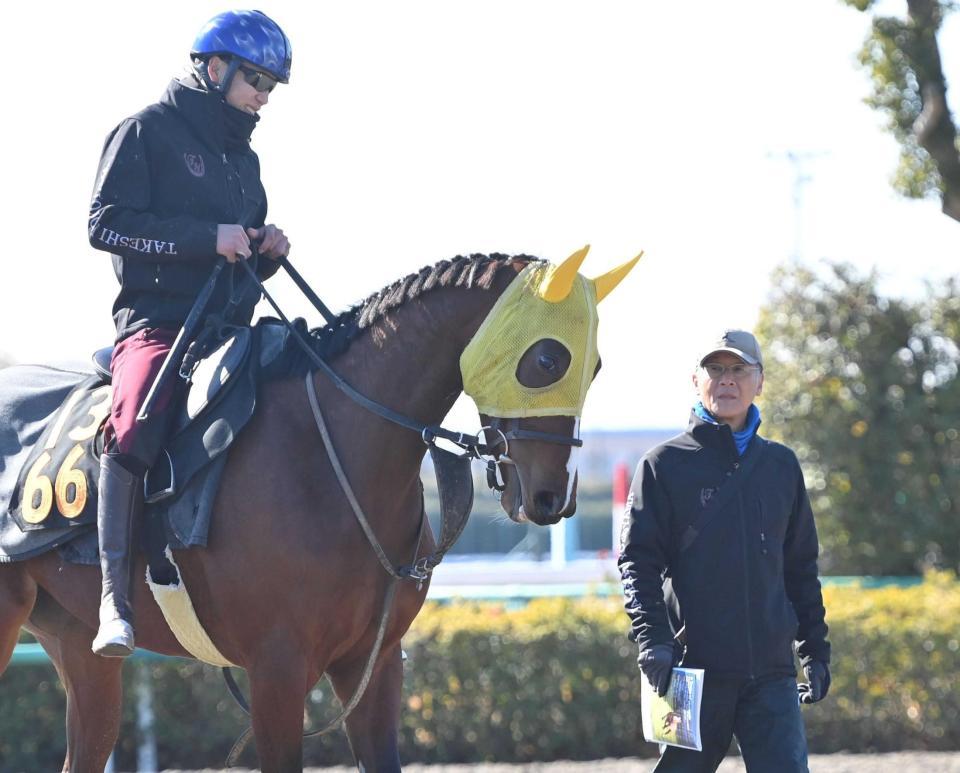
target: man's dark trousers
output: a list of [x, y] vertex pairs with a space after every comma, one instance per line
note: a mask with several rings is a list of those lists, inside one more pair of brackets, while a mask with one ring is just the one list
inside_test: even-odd
[[778, 676], [753, 680], [738, 678], [712, 677], [706, 672], [701, 713], [701, 735], [703, 751], [699, 752], [668, 746], [655, 769], [656, 773], [711, 773], [716, 770], [728, 750], [732, 737], [736, 736], [748, 773], [808, 773], [806, 741], [795, 678]]

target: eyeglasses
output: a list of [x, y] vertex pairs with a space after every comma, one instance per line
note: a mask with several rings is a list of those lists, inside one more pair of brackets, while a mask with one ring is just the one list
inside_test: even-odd
[[708, 375], [713, 380], [718, 380], [723, 378], [728, 371], [735, 381], [741, 381], [762, 370], [759, 365], [750, 365], [743, 363], [738, 363], [726, 366], [719, 363], [709, 362], [700, 366]]
[[257, 91], [270, 93], [275, 88], [279, 81], [269, 74], [240, 65], [238, 69], [242, 76], [244, 81], [251, 86]]

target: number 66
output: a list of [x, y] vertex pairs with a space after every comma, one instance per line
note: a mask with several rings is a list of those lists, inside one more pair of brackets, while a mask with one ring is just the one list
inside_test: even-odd
[[[42, 471], [51, 460], [50, 452], [44, 451], [32, 466], [25, 482], [21, 510], [24, 520], [29, 523], [40, 523], [48, 517], [55, 497], [58, 510], [65, 518], [75, 518], [82, 513], [87, 501], [88, 492], [85, 474], [74, 466], [84, 453], [83, 447], [79, 443], [73, 447], [60, 467], [54, 484]], [[69, 486], [72, 482], [74, 486], [73, 497], [69, 496]], [[37, 492], [39, 492], [39, 503], [34, 507]]]

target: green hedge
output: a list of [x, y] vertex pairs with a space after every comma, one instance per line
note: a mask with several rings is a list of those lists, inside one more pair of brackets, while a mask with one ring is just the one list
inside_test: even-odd
[[[408, 654], [401, 731], [403, 760], [437, 762], [572, 759], [653, 755], [657, 748], [642, 741], [637, 708], [640, 685], [633, 644], [625, 639], [625, 617], [618, 600], [596, 598], [577, 601], [558, 599], [536, 601], [516, 610], [500, 604], [428, 604], [403, 643]], [[960, 749], [960, 585], [951, 574], [930, 574], [916, 587], [868, 590], [855, 587], [826, 588], [825, 594], [834, 652], [833, 685], [827, 701], [804, 710], [812, 752], [909, 750]], [[126, 678], [131, 679], [136, 668], [146, 668], [153, 682], [160, 764], [165, 767], [219, 766], [245, 721], [224, 688], [218, 669], [173, 660], [130, 663]], [[58, 769], [63, 757], [63, 696], [51, 668], [42, 666], [10, 668], [0, 681], [0, 771]], [[310, 765], [339, 764], [351, 760], [343, 735], [305, 742], [305, 760]], [[134, 712], [135, 694], [128, 685], [118, 769], [133, 768], [137, 736]], [[333, 712], [327, 682], [321, 682], [308, 701], [309, 724], [316, 726]]]
[[832, 683], [829, 699], [806, 714], [809, 741], [814, 751], [889, 751], [909, 749], [940, 751], [960, 749], [960, 585], [953, 573], [928, 573], [923, 584], [907, 588], [888, 587], [866, 591], [853, 588], [825, 588], [825, 600], [833, 650]]
[[[407, 680], [407, 707], [402, 719], [404, 740], [411, 758], [426, 761], [582, 759], [653, 754], [657, 748], [642, 741], [637, 710], [640, 680], [636, 667], [634, 646], [624, 639], [625, 617], [618, 601], [596, 599], [577, 602], [557, 599], [533, 602], [517, 612], [491, 605], [427, 607], [405, 643], [415, 665]], [[943, 750], [960, 748], [960, 586], [951, 574], [930, 574], [920, 586], [866, 590], [856, 587], [826, 588], [825, 596], [834, 654], [832, 689], [828, 700], [804, 710], [810, 746], [814, 752], [858, 752], [909, 749]]]

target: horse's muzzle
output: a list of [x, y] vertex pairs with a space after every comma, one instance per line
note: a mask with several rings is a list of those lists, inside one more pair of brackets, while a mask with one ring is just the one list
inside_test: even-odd
[[523, 511], [528, 520], [538, 525], [547, 526], [555, 524], [564, 518], [573, 516], [576, 508], [575, 498], [571, 497], [571, 501], [567, 501], [566, 492], [556, 492], [548, 490], [542, 490], [535, 493], [529, 506], [525, 503]]

